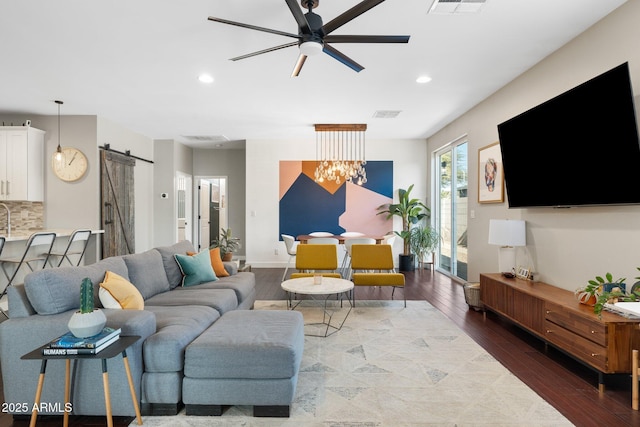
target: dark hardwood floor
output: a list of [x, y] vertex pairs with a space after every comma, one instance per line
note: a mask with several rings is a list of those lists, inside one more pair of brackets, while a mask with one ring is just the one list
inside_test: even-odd
[[[640, 414], [631, 409], [631, 380], [629, 375], [611, 376], [606, 379], [606, 390], [603, 395], [598, 392], [598, 374], [551, 347], [545, 347], [544, 343], [492, 313], [486, 314], [471, 309], [465, 304], [463, 286], [447, 277], [427, 269], [406, 273], [406, 299], [411, 300], [426, 300], [441, 311], [515, 375], [558, 410], [577, 426], [640, 426]], [[284, 269], [255, 269], [258, 300], [279, 300], [287, 298], [279, 285]], [[365, 300], [390, 299], [392, 290], [384, 288], [357, 288], [356, 299]], [[70, 426], [103, 426], [107, 423], [103, 417], [71, 417]], [[0, 413], [0, 426], [28, 426], [28, 419], [16, 420], [4, 413]], [[61, 426], [61, 417], [43, 417], [38, 420], [38, 426]], [[117, 427], [127, 426], [134, 417], [116, 417], [113, 424]], [[401, 297], [400, 291], [396, 291], [396, 298]]]

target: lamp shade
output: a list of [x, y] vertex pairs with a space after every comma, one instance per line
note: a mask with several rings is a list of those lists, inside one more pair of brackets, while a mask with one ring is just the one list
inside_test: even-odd
[[511, 247], [522, 246], [526, 246], [526, 237], [525, 220], [503, 220], [491, 219], [489, 226], [489, 244]]

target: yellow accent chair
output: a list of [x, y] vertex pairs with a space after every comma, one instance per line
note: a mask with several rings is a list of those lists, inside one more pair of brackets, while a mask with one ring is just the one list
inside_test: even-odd
[[306, 244], [297, 246], [296, 261], [296, 266], [297, 272], [291, 274], [291, 279], [306, 277], [313, 277], [316, 273], [326, 277], [342, 278], [337, 271], [338, 266], [337, 245], [333, 244]]
[[345, 241], [344, 246], [345, 253], [341, 267], [344, 277], [350, 277], [351, 265], [351, 249], [353, 245], [358, 244], [376, 244], [376, 240], [374, 238], [360, 237], [355, 237], [351, 238], [347, 238]]
[[351, 246], [351, 266], [352, 274], [351, 278], [354, 284], [353, 299], [353, 304], [355, 307], [355, 289], [359, 286], [393, 286], [392, 299], [396, 288], [403, 287], [404, 305], [406, 308], [405, 276], [401, 273], [397, 273], [394, 267], [392, 249], [391, 245], [379, 244], [355, 244]]

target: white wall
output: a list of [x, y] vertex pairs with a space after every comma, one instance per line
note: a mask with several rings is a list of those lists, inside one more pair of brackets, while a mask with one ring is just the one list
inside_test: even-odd
[[[640, 93], [640, 50], [637, 45], [640, 38], [640, 1], [629, 1], [604, 19], [433, 136], [428, 139], [430, 153], [463, 133], [469, 134], [469, 211], [475, 211], [475, 217], [468, 217], [469, 280], [476, 281], [482, 272], [495, 272], [498, 268], [498, 248], [487, 244], [489, 219], [498, 218], [523, 219], [527, 221], [527, 234], [528, 248], [533, 257], [536, 279], [570, 290], [585, 285], [590, 278], [610, 272], [615, 276], [629, 278], [632, 284], [639, 274], [635, 267], [640, 266], [637, 247], [640, 240], [640, 206], [575, 208], [563, 210], [546, 209], [508, 209], [508, 204], [477, 204], [477, 149], [498, 140], [497, 124], [624, 62], [629, 61], [635, 97]], [[603, 141], [597, 148], [602, 150], [603, 158], [611, 161], [611, 172], [615, 169], [615, 153], [606, 152], [607, 141]]]
[[[247, 262], [257, 267], [284, 267], [288, 259], [284, 243], [279, 240], [279, 161], [284, 160], [315, 160], [315, 149], [314, 136], [310, 130], [309, 141], [291, 140], [247, 140], [246, 145], [246, 223], [247, 237], [246, 252]], [[367, 160], [392, 160], [394, 164], [394, 197], [397, 202], [397, 189], [415, 185], [412, 195], [426, 202], [427, 198], [427, 153], [425, 140], [366, 140]], [[399, 230], [401, 226], [398, 221], [393, 228]], [[401, 249], [398, 242], [396, 253]], [[273, 252], [277, 247], [279, 254]]]
[[[178, 240], [177, 235], [176, 221], [177, 215], [175, 183], [176, 172], [179, 171], [189, 175], [192, 174], [192, 162], [193, 150], [174, 140], [155, 140], [153, 144], [154, 154], [154, 176], [151, 200], [153, 207], [154, 228], [153, 243], [154, 247], [171, 245]], [[161, 198], [161, 193], [167, 193], [168, 198]]]

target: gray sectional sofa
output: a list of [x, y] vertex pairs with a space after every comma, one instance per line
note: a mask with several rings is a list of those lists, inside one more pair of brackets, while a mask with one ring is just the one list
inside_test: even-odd
[[[5, 402], [17, 404], [6, 407], [15, 408], [14, 415], [29, 415], [32, 407], [41, 363], [36, 360], [21, 360], [21, 356], [66, 332], [69, 318], [79, 308], [79, 290], [82, 279], [87, 276], [93, 281], [96, 306], [100, 307], [98, 289], [106, 271], [111, 271], [127, 279], [137, 287], [145, 301], [144, 310], [127, 310], [103, 309], [107, 318], [107, 326], [122, 329], [122, 335], [138, 335], [142, 338], [126, 351], [143, 414], [176, 414], [182, 406], [185, 353], [187, 346], [226, 313], [235, 310], [250, 310], [255, 302], [255, 278], [252, 272], [238, 272], [234, 263], [224, 263], [231, 276], [196, 286], [181, 287], [182, 274], [174, 258], [175, 253], [185, 254], [195, 250], [190, 242], [185, 241], [166, 247], [160, 247], [138, 254], [107, 258], [89, 266], [52, 268], [30, 273], [23, 284], [9, 288], [9, 319], [0, 324], [0, 362], [4, 384]], [[105, 415], [105, 409], [100, 360], [79, 360], [74, 365], [71, 403], [75, 415]], [[108, 360], [112, 411], [114, 416], [134, 416], [134, 412], [121, 356]], [[53, 404], [63, 402], [65, 362], [61, 360], [49, 360], [41, 401]], [[23, 408], [28, 408], [28, 413], [22, 413]], [[55, 405], [51, 406], [55, 414]]]

